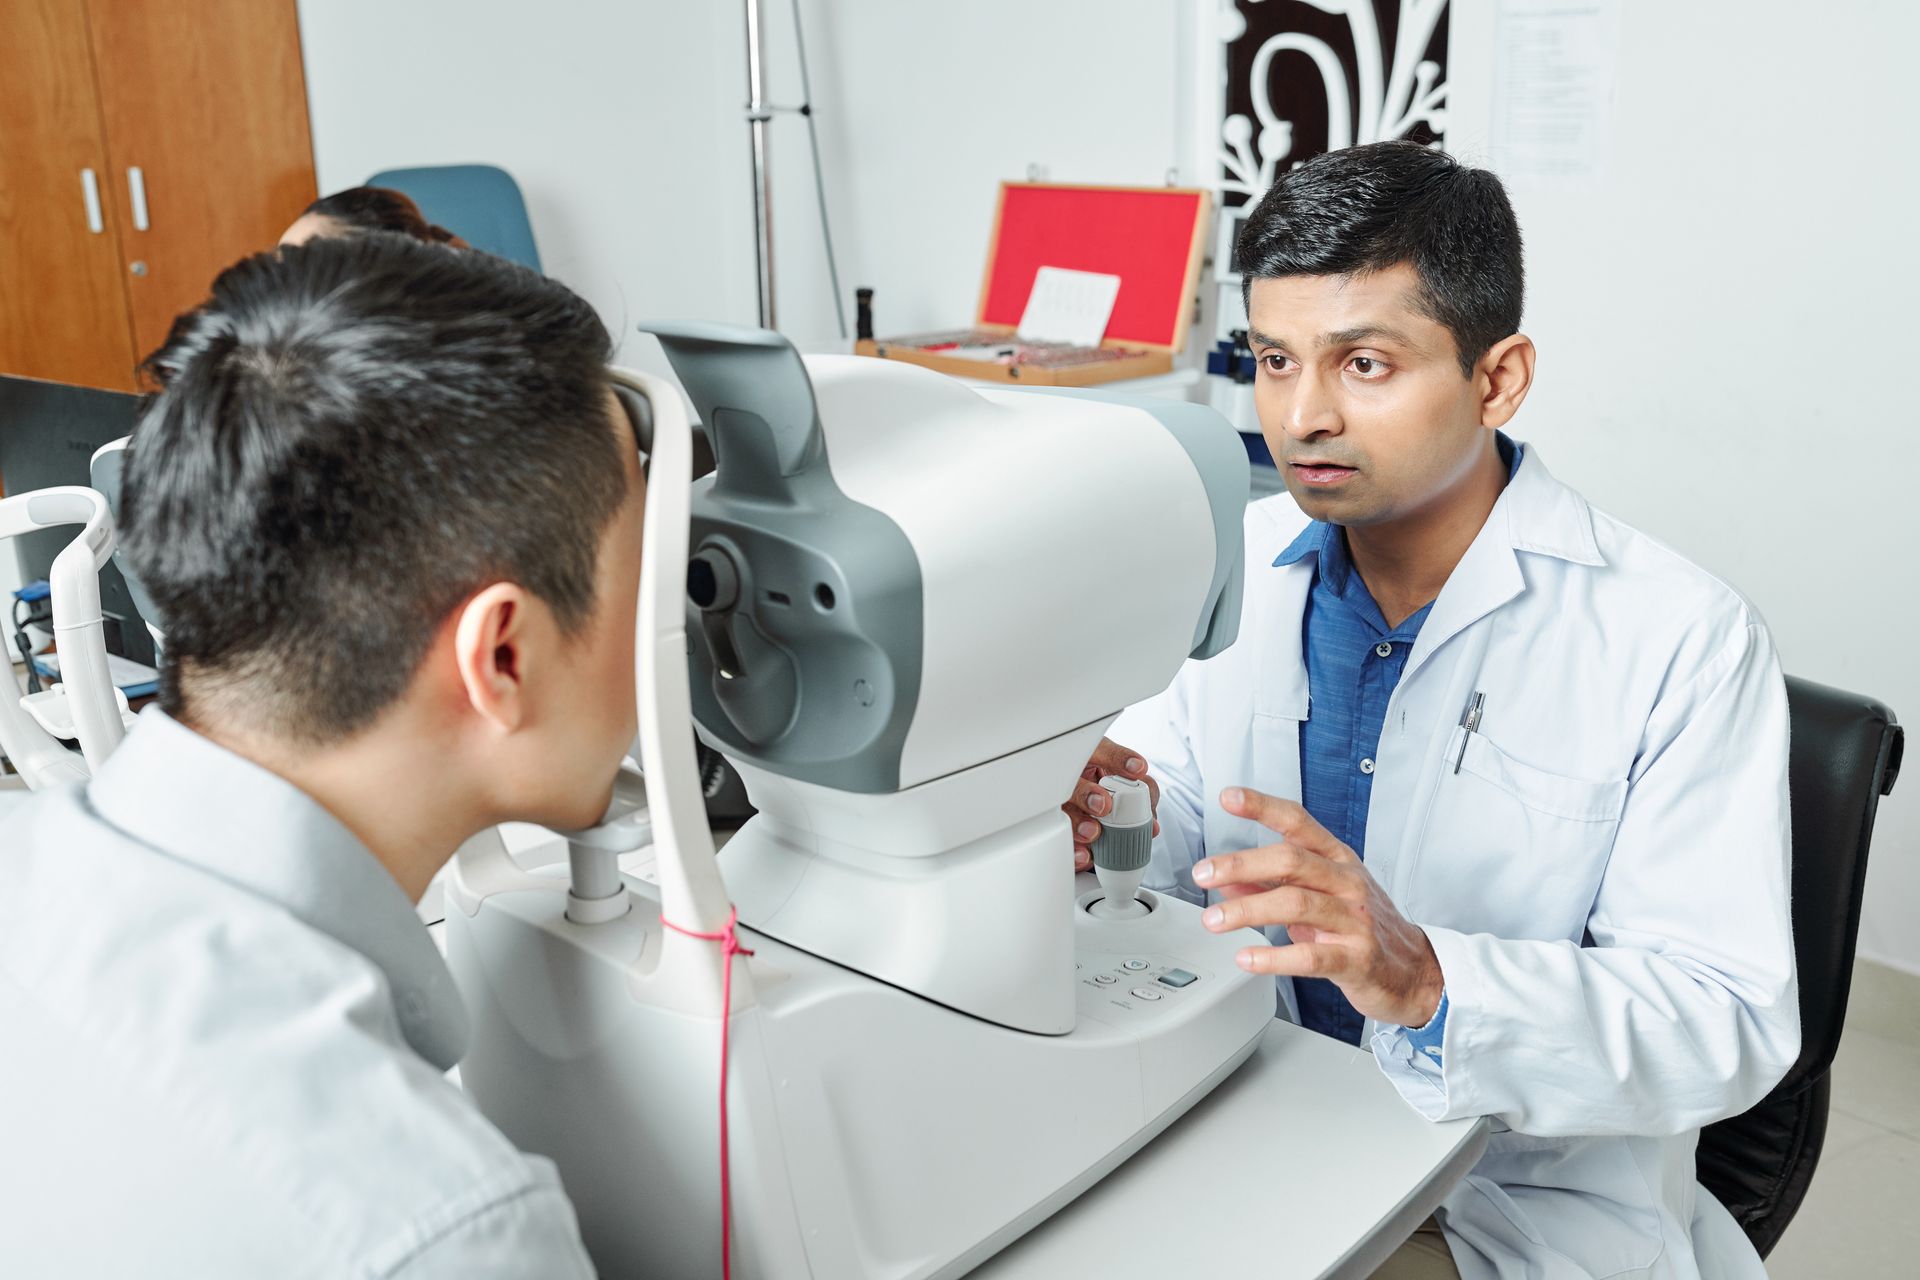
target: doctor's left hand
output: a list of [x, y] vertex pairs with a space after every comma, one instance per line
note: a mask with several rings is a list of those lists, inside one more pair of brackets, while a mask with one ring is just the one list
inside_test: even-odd
[[1195, 884], [1224, 898], [1206, 910], [1202, 922], [1213, 932], [1278, 925], [1287, 927], [1292, 946], [1242, 948], [1236, 962], [1249, 973], [1330, 978], [1361, 1014], [1384, 1023], [1420, 1028], [1433, 1018], [1445, 985], [1440, 966], [1424, 930], [1405, 919], [1353, 851], [1330, 834], [1301, 805], [1245, 788], [1228, 788], [1221, 797], [1226, 812], [1259, 822], [1283, 838], [1278, 844], [1196, 861], [1192, 873]]

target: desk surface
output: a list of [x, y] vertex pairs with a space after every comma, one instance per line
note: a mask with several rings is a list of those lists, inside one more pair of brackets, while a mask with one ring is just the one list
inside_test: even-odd
[[1095, 1275], [1111, 1280], [1155, 1277], [1256, 1275], [1273, 1278], [1367, 1275], [1425, 1219], [1486, 1148], [1485, 1120], [1430, 1123], [1405, 1105], [1365, 1051], [1276, 1020], [1249, 1062], [1165, 1132], [1067, 1207], [970, 1274], [983, 1280]]

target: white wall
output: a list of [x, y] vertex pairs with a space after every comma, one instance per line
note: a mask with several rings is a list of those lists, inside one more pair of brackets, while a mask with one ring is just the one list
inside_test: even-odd
[[[1920, 668], [1911, 638], [1920, 634], [1920, 411], [1904, 374], [1911, 367], [1920, 262], [1912, 247], [1913, 208], [1919, 199], [1903, 52], [1920, 44], [1920, 7], [1851, 0], [1813, 6], [1781, 0], [1730, 4], [1628, 0], [1622, 22], [1609, 177], [1597, 191], [1559, 195], [1519, 186], [1513, 195], [1527, 240], [1527, 328], [1541, 350], [1537, 384], [1518, 424], [1556, 471], [1603, 507], [1671, 544], [1747, 592], [1772, 625], [1788, 672], [1882, 698], [1907, 721], [1920, 725]], [[1860, 953], [1920, 972], [1920, 780], [1911, 775], [1880, 810]], [[1452, 150], [1484, 160], [1488, 142], [1493, 0], [1454, 0]]]
[[[1858, 0], [1823, 5], [1627, 0], [1608, 183], [1573, 197], [1516, 189], [1530, 260], [1528, 326], [1543, 353], [1538, 384], [1519, 427], [1566, 480], [1743, 588], [1772, 622], [1789, 671], [1876, 695], [1920, 723], [1919, 602], [1920, 507], [1906, 491], [1920, 471], [1920, 424], [1902, 380], [1920, 277], [1906, 228], [1917, 195], [1897, 53], [1920, 42], [1920, 8]], [[301, 0], [320, 186], [351, 186], [383, 166], [486, 160], [508, 167], [525, 187], [548, 270], [589, 296], [615, 326], [650, 317], [753, 320], [754, 296], [740, 5], [731, 1]], [[1042, 163], [1056, 179], [1156, 183], [1171, 166], [1194, 179], [1194, 71], [1211, 0], [987, 0], [940, 6], [885, 0], [803, 0], [843, 286], [874, 285], [883, 332], [963, 322], [973, 314], [995, 183]], [[776, 240], [782, 327], [807, 340], [833, 332], [803, 124], [775, 121]], [[1861, 951], [1920, 971], [1920, 777], [1883, 806]], [[1451, 52], [1455, 150], [1486, 155], [1494, 0], [1457, 0]], [[798, 97], [786, 3], [768, 0], [773, 100]], [[654, 364], [645, 344], [629, 344], [629, 359]]]
[[[484, 161], [507, 167], [523, 185], [547, 270], [584, 294], [622, 331], [643, 318], [755, 320], [743, 8], [736, 0], [407, 0], [301, 0], [302, 30], [319, 181], [323, 191], [354, 185], [385, 166]], [[872, 285], [883, 331], [968, 323], [973, 317], [998, 180], [1025, 178], [1029, 163], [1045, 165], [1054, 179], [1157, 183], [1191, 154], [1176, 50], [1189, 33], [1182, 9], [1159, 0], [977, 0], [959, 7], [872, 0], [803, 0], [814, 97], [849, 326], [855, 285]], [[780, 327], [806, 343], [831, 339], [835, 332], [804, 121], [783, 115], [772, 124]], [[770, 100], [791, 105], [801, 97], [788, 2], [766, 0]], [[650, 364], [646, 343], [628, 356]]]

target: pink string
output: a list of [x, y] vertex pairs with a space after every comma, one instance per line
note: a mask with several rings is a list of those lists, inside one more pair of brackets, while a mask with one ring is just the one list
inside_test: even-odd
[[700, 932], [680, 926], [660, 916], [661, 923], [667, 928], [690, 938], [721, 943], [724, 962], [720, 1052], [719, 1149], [723, 1280], [730, 1280], [730, 1248], [731, 1226], [730, 1171], [727, 1083], [731, 1013], [732, 960], [735, 955], [753, 956], [754, 952], [740, 944], [736, 930], [737, 908], [731, 908], [725, 925], [717, 932]]

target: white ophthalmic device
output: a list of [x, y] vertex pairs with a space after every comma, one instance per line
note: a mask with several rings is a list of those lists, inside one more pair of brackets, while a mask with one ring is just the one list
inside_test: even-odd
[[[1115, 714], [1166, 687], [1185, 659], [1215, 653], [1234, 640], [1240, 607], [1246, 455], [1228, 423], [1198, 405], [1071, 393], [979, 391], [910, 365], [851, 357], [802, 358], [767, 331], [687, 326], [654, 329], [712, 436], [718, 471], [688, 490], [691, 428], [678, 391], [658, 377], [617, 373], [621, 396], [652, 441], [637, 654], [647, 804], [571, 838], [568, 876], [534, 874], [476, 841], [457, 860], [448, 887], [448, 952], [475, 1025], [462, 1083], [514, 1142], [555, 1159], [598, 1267], [607, 1277], [719, 1275], [726, 1231], [734, 1274], [768, 1279], [958, 1276], [1058, 1209], [1150, 1140], [1248, 1057], [1275, 1011], [1272, 982], [1238, 970], [1234, 953], [1257, 935], [1212, 936], [1191, 904], [1136, 891], [1147, 837], [1135, 829], [1101, 878], [1073, 875], [1070, 828], [1059, 808]], [[717, 855], [702, 805], [690, 722], [739, 767], [758, 812]], [[736, 910], [742, 956], [720, 943]], [[617, 854], [652, 844], [623, 875]]]
[[[128, 700], [110, 681], [98, 576], [110, 558], [116, 539], [108, 500], [96, 490], [73, 485], [26, 492], [0, 500], [0, 547], [13, 537], [72, 524], [83, 526], [79, 534], [55, 557], [50, 574], [53, 627], [61, 661], [62, 683], [25, 697], [8, 662], [0, 651], [0, 748], [31, 789], [87, 780], [126, 735]], [[77, 758], [62, 744], [77, 739], [83, 754]]]

